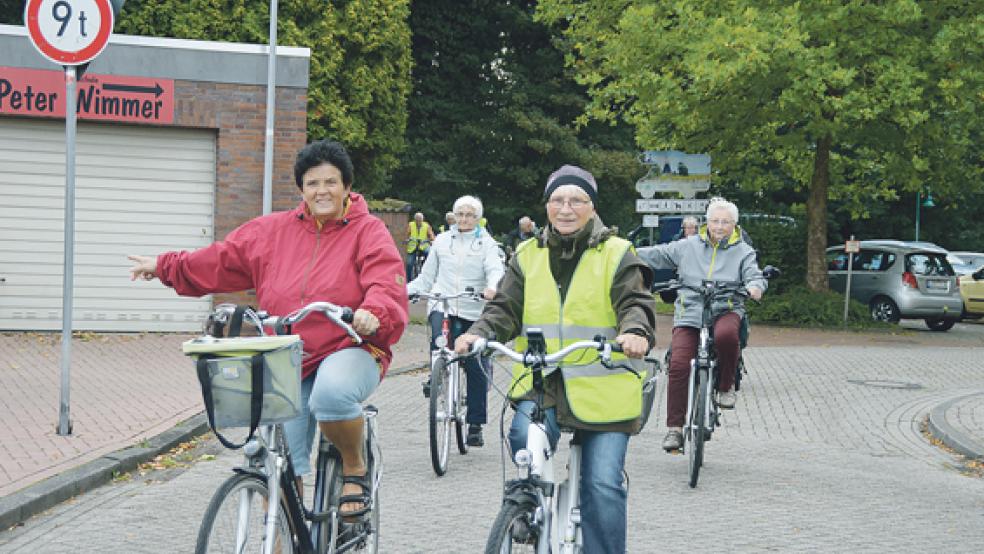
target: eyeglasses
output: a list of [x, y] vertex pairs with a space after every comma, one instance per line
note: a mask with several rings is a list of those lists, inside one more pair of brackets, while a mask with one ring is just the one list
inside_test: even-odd
[[548, 200], [547, 204], [550, 208], [557, 209], [561, 209], [566, 204], [575, 210], [583, 208], [591, 204], [591, 201], [577, 198], [552, 198]]
[[707, 224], [723, 226], [727, 225], [731, 225], [735, 223], [733, 220], [727, 219], [709, 219]]
[[471, 219], [477, 218], [477, 214], [469, 212], [470, 213], [455, 213], [454, 216], [459, 219], [464, 219], [468, 218]]

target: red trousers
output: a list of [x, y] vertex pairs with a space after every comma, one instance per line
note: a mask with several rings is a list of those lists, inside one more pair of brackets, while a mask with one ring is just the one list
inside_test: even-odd
[[[699, 339], [699, 329], [691, 327], [675, 327], [672, 333], [667, 395], [667, 416], [666, 423], [668, 427], [682, 427], [686, 416], [690, 371], [690, 361], [695, 357]], [[733, 311], [719, 317], [715, 323], [713, 334], [719, 372], [719, 391], [727, 391], [733, 388], [737, 363], [740, 352], [739, 339], [740, 317]]]

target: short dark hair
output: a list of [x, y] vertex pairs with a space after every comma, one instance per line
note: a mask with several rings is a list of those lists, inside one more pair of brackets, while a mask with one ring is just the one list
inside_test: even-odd
[[343, 184], [346, 188], [350, 188], [353, 182], [354, 172], [353, 164], [349, 155], [343, 145], [336, 141], [320, 140], [307, 145], [298, 152], [294, 167], [295, 182], [298, 188], [303, 188], [302, 180], [305, 173], [312, 168], [327, 163], [336, 167], [341, 173]]

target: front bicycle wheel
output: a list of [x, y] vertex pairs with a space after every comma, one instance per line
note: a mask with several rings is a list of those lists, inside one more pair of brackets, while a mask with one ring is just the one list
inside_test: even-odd
[[689, 486], [692, 488], [696, 487], [703, 458], [704, 441], [706, 436], [707, 387], [706, 386], [707, 374], [705, 370], [697, 370], [693, 387], [694, 387], [692, 399], [693, 405], [691, 412], [691, 419], [688, 423], [688, 430], [687, 437], [690, 442], [687, 446], [689, 466]]
[[467, 409], [464, 391], [462, 384], [463, 372], [460, 363], [454, 363], [450, 373], [455, 375], [454, 383], [449, 393], [453, 400], [454, 425], [455, 429], [455, 437], [459, 453], [463, 455], [468, 453], [466, 415]]
[[485, 554], [533, 553], [537, 551], [537, 544], [540, 537], [539, 528], [532, 523], [536, 507], [531, 504], [505, 501], [502, 506], [493, 524], [485, 549]]
[[450, 414], [451, 406], [446, 361], [441, 358], [437, 358], [432, 362], [429, 422], [430, 447], [432, 466], [437, 476], [442, 476], [447, 472], [450, 436], [450, 426], [453, 419]]
[[[195, 550], [196, 554], [215, 553], [263, 553], [269, 493], [266, 481], [257, 475], [246, 473], [237, 473], [225, 481], [212, 497], [200, 527]], [[274, 545], [273, 552], [285, 554], [297, 551], [291, 530], [292, 526], [286, 507], [282, 499], [278, 511], [274, 537], [270, 538]]]

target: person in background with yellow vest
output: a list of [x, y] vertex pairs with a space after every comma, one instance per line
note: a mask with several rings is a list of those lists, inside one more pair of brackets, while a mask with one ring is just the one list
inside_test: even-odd
[[407, 281], [413, 280], [416, 276], [414, 269], [417, 261], [418, 257], [425, 259], [431, 244], [435, 238], [433, 231], [429, 223], [424, 220], [424, 216], [420, 211], [414, 214], [414, 220], [408, 223], [408, 236], [406, 250], [407, 254], [406, 267], [406, 273]]
[[[650, 290], [654, 274], [635, 254], [628, 241], [613, 236], [596, 213], [597, 185], [589, 171], [567, 164], [549, 176], [545, 190], [546, 210], [549, 224], [539, 235], [520, 244], [492, 301], [487, 304], [479, 320], [455, 342], [456, 351], [463, 355], [479, 337], [505, 342], [523, 334], [527, 326], [542, 327], [550, 353], [575, 340], [590, 340], [600, 333], [621, 344], [627, 357], [640, 359], [654, 346], [655, 306]], [[547, 431], [555, 447], [560, 434], [559, 425], [574, 427], [582, 440], [581, 510], [584, 551], [592, 553], [624, 553], [626, 544], [627, 498], [622, 475], [629, 436], [640, 429], [642, 382], [630, 373], [605, 370], [587, 379], [568, 380], [563, 369], [549, 374], [545, 381]], [[524, 446], [533, 402], [527, 398], [529, 378], [516, 384], [521, 368], [514, 368], [514, 392], [519, 391], [509, 441], [514, 452]], [[603, 400], [587, 406], [580, 399], [587, 395]], [[517, 349], [523, 348], [525, 337], [517, 338]]]

